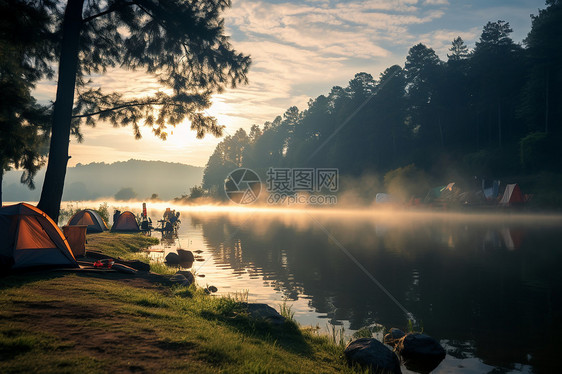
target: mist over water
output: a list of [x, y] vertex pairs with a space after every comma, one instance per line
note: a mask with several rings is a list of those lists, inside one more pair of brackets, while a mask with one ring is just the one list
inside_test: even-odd
[[[155, 223], [167, 207], [182, 212], [178, 240], [162, 242], [151, 255], [154, 260], [162, 261], [166, 253], [179, 247], [201, 252], [193, 266], [200, 286], [215, 285], [223, 295], [248, 291], [249, 302], [265, 302], [277, 308], [285, 299], [295, 313], [296, 319], [303, 325], [316, 325], [325, 330], [331, 325], [344, 327], [348, 335], [364, 326], [376, 323], [389, 327], [407, 328], [407, 318], [401, 306], [415, 317], [418, 329], [439, 339], [448, 351], [448, 356], [435, 372], [548, 372], [556, 371], [557, 365], [555, 361], [558, 336], [562, 328], [562, 277], [559, 266], [562, 261], [562, 215], [497, 212], [487, 214], [365, 208], [301, 209], [212, 205], [198, 206], [175, 205], [170, 202], [147, 203], [149, 215]], [[108, 202], [111, 214], [114, 208], [141, 213], [142, 202]], [[102, 201], [74, 203], [83, 208], [96, 208]]]

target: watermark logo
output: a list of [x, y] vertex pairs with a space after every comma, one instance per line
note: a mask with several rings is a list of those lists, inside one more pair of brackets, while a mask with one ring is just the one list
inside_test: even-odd
[[[277, 205], [335, 205], [338, 197], [334, 194], [339, 188], [339, 170], [334, 168], [269, 168], [266, 173], [266, 189], [269, 194], [265, 199], [268, 204]], [[257, 173], [250, 169], [240, 168], [231, 172], [225, 180], [225, 191], [228, 198], [233, 202], [239, 204], [249, 204], [255, 202], [258, 198], [262, 189], [261, 181]], [[329, 191], [333, 194], [321, 194]]]
[[267, 200], [268, 204], [281, 205], [335, 205], [337, 202], [337, 196], [333, 194], [321, 194], [321, 192], [334, 192], [338, 191], [339, 185], [339, 170], [334, 168], [269, 168], [267, 172], [267, 190], [269, 193]]
[[231, 172], [226, 179], [224, 185], [226, 194], [229, 199], [235, 203], [240, 204], [250, 204], [257, 200], [260, 194], [262, 187], [261, 181], [258, 175], [250, 169], [240, 168]]
[[338, 191], [339, 185], [339, 170], [334, 168], [269, 168], [267, 172], [267, 190], [270, 192], [286, 193], [305, 192], [313, 193], [314, 192], [320, 192], [326, 190], [330, 192], [334, 192]]

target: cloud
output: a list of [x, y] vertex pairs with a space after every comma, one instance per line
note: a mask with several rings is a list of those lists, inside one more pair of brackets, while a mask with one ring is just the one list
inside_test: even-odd
[[447, 0], [424, 0], [423, 4], [426, 5], [449, 5], [449, 1]]
[[300, 6], [286, 3], [273, 4], [262, 1], [238, 1], [228, 13], [227, 24], [255, 42], [266, 40], [316, 51], [327, 51], [335, 55], [358, 58], [388, 57], [391, 53], [380, 42], [396, 41], [401, 33], [407, 32], [407, 25], [427, 23], [443, 16], [443, 11], [437, 10], [423, 11], [415, 5], [417, 1], [381, 1], [338, 3], [331, 7], [326, 7], [324, 3], [314, 6], [309, 4]]
[[[530, 27], [529, 15], [540, 5], [524, 7], [521, 3], [504, 2], [493, 5], [483, 1], [464, 3], [445, 0], [376, 0], [364, 1], [304, 0], [298, 1], [236, 0], [225, 14], [226, 29], [236, 50], [252, 56], [253, 63], [249, 73], [249, 84], [225, 91], [213, 98], [213, 106], [206, 111], [226, 127], [225, 134], [233, 134], [240, 126], [248, 130], [254, 124], [260, 125], [282, 114], [292, 105], [306, 110], [308, 99], [328, 93], [333, 85], [345, 86], [355, 73], [365, 71], [376, 77], [386, 68], [394, 64], [402, 65], [410, 47], [421, 42], [433, 48], [444, 61], [452, 40], [460, 35], [471, 48], [479, 36], [483, 25], [490, 20], [504, 19], [510, 22], [515, 31], [513, 38], [521, 40]], [[73, 156], [71, 163], [81, 162], [126, 160], [132, 157], [143, 159], [158, 159], [204, 165], [219, 140], [209, 136], [202, 140], [197, 140], [187, 122], [176, 129], [166, 142], [156, 139], [148, 128], [143, 130], [144, 139], [134, 141], [131, 128], [115, 128], [101, 123], [96, 129], [84, 128], [85, 143], [70, 145]], [[128, 96], [149, 95], [160, 89], [156, 80], [144, 73], [110, 69], [106, 74], [94, 77], [94, 84], [108, 92], [116, 90]], [[53, 82], [40, 82], [35, 91], [36, 97], [46, 102], [54, 100], [56, 87]]]

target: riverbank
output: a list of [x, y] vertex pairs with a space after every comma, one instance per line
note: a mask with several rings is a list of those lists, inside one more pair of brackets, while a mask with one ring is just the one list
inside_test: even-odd
[[[354, 372], [344, 361], [341, 347], [309, 330], [303, 330], [290, 320], [279, 326], [251, 318], [240, 301], [233, 298], [209, 296], [193, 285], [189, 287], [171, 287], [165, 282], [153, 281], [162, 278], [113, 273], [74, 271], [67, 270], [24, 273], [0, 278], [0, 373], [39, 372], [43, 373], [166, 372], [196, 372], [200, 373], [233, 372], [245, 373], [252, 372]], [[104, 233], [88, 235], [88, 250], [96, 249], [112, 256], [138, 260], [140, 249], [155, 243], [153, 239], [137, 235]]]

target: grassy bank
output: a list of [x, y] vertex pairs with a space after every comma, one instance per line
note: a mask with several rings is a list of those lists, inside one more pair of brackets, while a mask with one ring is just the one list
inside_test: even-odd
[[[39, 372], [46, 373], [147, 372], [247, 373], [328, 372], [352, 372], [343, 362], [341, 347], [331, 344], [328, 339], [300, 329], [292, 321], [278, 327], [249, 317], [240, 303], [233, 299], [208, 296], [193, 286], [172, 288], [142, 277], [115, 273], [54, 271], [11, 275], [0, 279], [0, 373]], [[149, 243], [144, 237], [104, 234], [88, 236], [88, 249], [97, 248], [113, 256], [127, 257]]]

